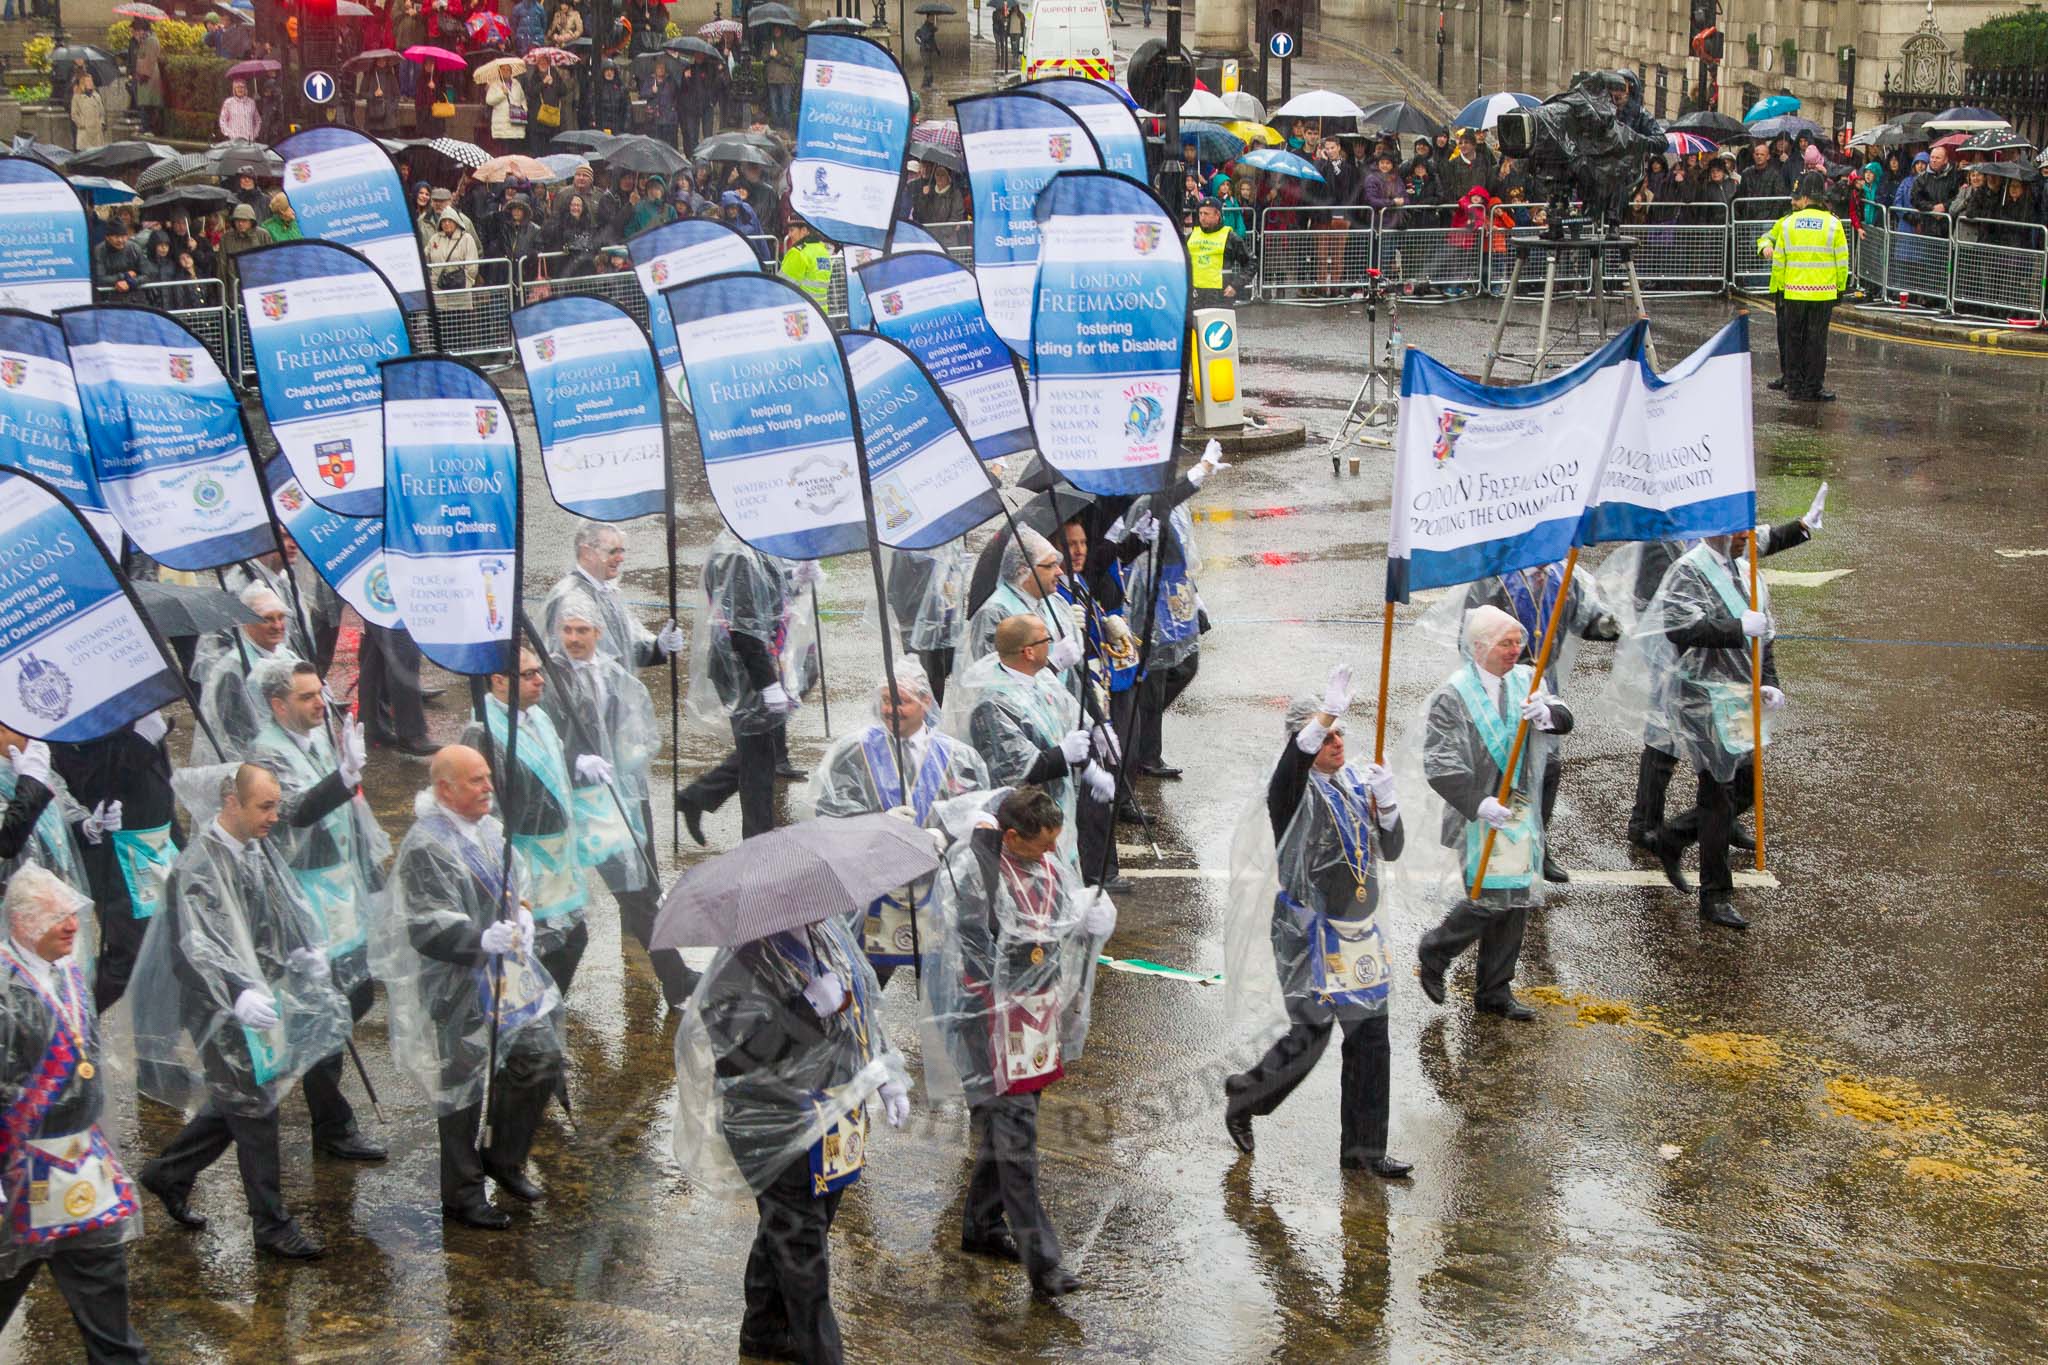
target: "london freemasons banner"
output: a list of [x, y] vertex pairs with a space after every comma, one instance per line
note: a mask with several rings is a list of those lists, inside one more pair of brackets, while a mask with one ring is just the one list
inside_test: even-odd
[[892, 548], [927, 549], [950, 541], [1002, 512], [1002, 503], [967, 439], [927, 372], [907, 350], [885, 337], [849, 332], [838, 339], [848, 361], [873, 499], [876, 539]]
[[276, 518], [323, 580], [369, 624], [392, 629], [401, 625], [385, 559], [383, 517], [344, 516], [320, 507], [298, 480], [282, 455], [272, 457], [263, 470]]
[[411, 353], [405, 317], [388, 282], [365, 257], [325, 242], [304, 241], [254, 249], [237, 257], [237, 272], [261, 399], [273, 435], [301, 485], [323, 506], [342, 515], [375, 517], [383, 514], [384, 457], [379, 365]]
[[860, 268], [891, 254], [945, 253], [945, 248], [921, 228], [910, 222], [899, 220], [895, 225], [888, 250], [850, 245], [844, 248], [844, 274], [847, 282], [848, 330], [871, 330], [873, 325], [870, 305], [859, 275]]
[[274, 148], [286, 160], [281, 183], [304, 236], [354, 249], [384, 274], [408, 311], [427, 308], [427, 289], [415, 222], [394, 164], [382, 145], [358, 132], [338, 127], [315, 127], [288, 137]]
[[512, 313], [511, 321], [534, 410], [544, 468], [552, 497], [567, 511], [597, 520], [618, 521], [664, 512], [668, 467], [660, 383], [647, 336], [627, 313], [609, 301], [585, 296], [566, 296], [534, 304]]
[[944, 254], [897, 254], [859, 268], [860, 282], [870, 301], [873, 329], [906, 347], [929, 370], [954, 409], [979, 457], [988, 461], [1031, 448], [1032, 434], [1023, 388], [1010, 352], [987, 321], [973, 273]]
[[29, 158], [0, 157], [0, 306], [17, 308], [46, 317], [63, 308], [92, 303], [91, 245], [84, 211], [78, 196], [66, 180], [48, 167]]
[[1028, 82], [1016, 88], [1021, 91], [1041, 95], [1061, 105], [1083, 123], [1094, 137], [1103, 169], [1139, 184], [1148, 184], [1146, 143], [1131, 106], [1115, 87], [1094, 80], [1064, 76]]
[[878, 44], [859, 36], [823, 32], [807, 35], [797, 114], [794, 154], [789, 171], [789, 206], [830, 241], [876, 248], [886, 246], [894, 217], [911, 120], [909, 88], [894, 57]]
[[119, 559], [122, 532], [118, 521], [108, 509], [95, 472], [78, 392], [60, 327], [54, 322], [15, 310], [0, 311], [0, 466], [30, 473], [50, 484], [74, 506], [114, 558]]
[[703, 219], [691, 219], [647, 230], [626, 243], [649, 310], [648, 328], [668, 391], [687, 407], [688, 398], [664, 292], [671, 287], [717, 274], [761, 269], [761, 260], [748, 239], [720, 222]]

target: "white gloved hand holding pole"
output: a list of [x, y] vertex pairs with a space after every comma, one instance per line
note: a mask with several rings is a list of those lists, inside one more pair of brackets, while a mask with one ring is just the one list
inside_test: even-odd
[[1091, 742], [1087, 729], [1076, 728], [1064, 736], [1060, 741], [1058, 746], [1064, 758], [1071, 768], [1082, 763], [1088, 758]]
[[28, 740], [21, 746], [8, 751], [7, 755], [18, 777], [32, 778], [46, 787], [51, 787], [51, 757], [48, 745], [41, 740]]
[[1206, 445], [1200, 461], [1188, 471], [1187, 477], [1192, 485], [1199, 488], [1213, 472], [1231, 467], [1222, 460], [1222, 449], [1218, 440], [1211, 438]]
[[1490, 796], [1482, 799], [1478, 809], [1479, 819], [1495, 830], [1505, 829], [1515, 822], [1509, 808]]
[[497, 920], [486, 927], [481, 933], [481, 945], [484, 952], [494, 956], [501, 956], [514, 951], [520, 943], [520, 925], [514, 920]]
[[1115, 778], [1112, 773], [1091, 760], [1082, 771], [1082, 778], [1090, 798], [1099, 803], [1107, 803], [1113, 798], [1115, 790]]
[[1809, 510], [1799, 519], [1811, 534], [1818, 534], [1823, 527], [1824, 508], [1829, 486], [1827, 481], [1823, 480], [1810, 505]]
[[835, 973], [827, 971], [807, 984], [803, 991], [804, 997], [820, 1018], [832, 1017], [845, 1007], [847, 998], [845, 988]]
[[1080, 662], [1084, 655], [1084, 648], [1078, 637], [1068, 634], [1054, 641], [1050, 647], [1048, 657], [1048, 666], [1056, 671], [1063, 671]]
[[232, 1012], [239, 1023], [248, 1028], [266, 1029], [276, 1026], [279, 1021], [273, 997], [266, 992], [250, 986], [239, 993], [232, 1005]]
[[1108, 894], [1099, 888], [1092, 891], [1093, 898], [1083, 913], [1083, 931], [1091, 938], [1104, 941], [1113, 934], [1117, 919], [1117, 910]]
[[1741, 628], [1744, 635], [1752, 639], [1765, 636], [1769, 630], [1769, 619], [1766, 613], [1754, 610], [1745, 610], [1741, 617]]
[[656, 633], [655, 640], [658, 649], [664, 657], [672, 656], [682, 651], [685, 645], [685, 638], [676, 621], [670, 618]]
[[578, 756], [575, 762], [575, 770], [577, 778], [586, 785], [608, 784], [613, 781], [614, 771], [611, 764], [602, 755], [586, 753]]
[[131, 728], [139, 737], [152, 744], [160, 743], [168, 732], [169, 722], [158, 712], [152, 712], [133, 721]]
[[122, 829], [122, 813], [121, 802], [117, 801], [101, 801], [80, 823], [80, 832], [88, 844], [95, 846], [101, 843], [105, 834]]
[[784, 689], [779, 680], [762, 690], [763, 703], [772, 713], [785, 714], [795, 709], [795, 702]]
[[1159, 523], [1149, 510], [1145, 510], [1132, 524], [1132, 531], [1143, 544], [1150, 545], [1156, 542], [1159, 534]]
[[802, 560], [796, 562], [789, 578], [794, 591], [801, 592], [822, 581], [822, 571], [816, 560]]
[[359, 785], [366, 765], [367, 751], [365, 729], [361, 721], [343, 720], [337, 733], [338, 747], [338, 768], [345, 786], [353, 788]]
[[1788, 701], [1783, 691], [1775, 686], [1766, 684], [1761, 687], [1761, 697], [1766, 710], [1778, 710], [1784, 708]]
[[891, 1128], [901, 1128], [908, 1117], [910, 1108], [906, 1088], [902, 1082], [892, 1080], [883, 1084], [879, 1092], [885, 1118]]
[[1120, 743], [1114, 729], [1106, 723], [1099, 722], [1091, 727], [1091, 732], [1095, 757], [1105, 763], [1113, 764], [1119, 761], [1121, 756]]
[[1545, 692], [1540, 690], [1529, 694], [1521, 709], [1521, 717], [1528, 721], [1538, 730], [1547, 732], [1552, 729], [1551, 696]]

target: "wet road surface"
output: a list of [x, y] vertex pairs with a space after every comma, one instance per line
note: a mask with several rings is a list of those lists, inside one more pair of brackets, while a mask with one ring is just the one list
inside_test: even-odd
[[[1777, 587], [1788, 710], [1769, 755], [1768, 836], [1777, 888], [1742, 891], [1748, 935], [1708, 929], [1675, 891], [1581, 880], [1533, 917], [1518, 984], [1541, 1009], [1533, 1025], [1473, 1018], [1466, 959], [1445, 1009], [1427, 1004], [1406, 968], [1442, 903], [1419, 868], [1388, 907], [1395, 979], [1393, 1153], [1418, 1164], [1413, 1183], [1392, 1186], [1337, 1171], [1337, 1064], [1328, 1059], [1240, 1157], [1222, 1132], [1220, 1079], [1247, 1058], [1231, 1041], [1220, 988], [1173, 977], [1102, 971], [1087, 1057], [1046, 1098], [1042, 1143], [1045, 1198], [1087, 1292], [1035, 1304], [1018, 1269], [956, 1252], [967, 1159], [964, 1115], [918, 1105], [906, 1131], [877, 1130], [867, 1176], [846, 1198], [833, 1242], [835, 1296], [851, 1359], [870, 1359], [2024, 1359], [2042, 1354], [2048, 1265], [2044, 925], [2044, 574], [2048, 535], [2039, 429], [2048, 364], [1838, 336], [1830, 375], [1840, 404], [1796, 408], [1757, 388], [1760, 500], [1773, 520], [1798, 514], [1823, 476], [1833, 484], [1824, 533], [1771, 567], [1847, 573], [1819, 585]], [[193, 1201], [214, 1226], [185, 1233], [151, 1201], [132, 1263], [137, 1326], [160, 1360], [725, 1360], [733, 1355], [753, 1209], [695, 1193], [669, 1160], [672, 1031], [645, 960], [602, 896], [568, 1023], [575, 1126], [550, 1118], [533, 1162], [550, 1198], [503, 1234], [444, 1228], [437, 1209], [433, 1115], [388, 1064], [381, 1007], [357, 1032], [382, 1097], [392, 1162], [374, 1168], [311, 1160], [302, 1101], [284, 1111], [286, 1196], [331, 1252], [312, 1267], [254, 1260], [231, 1160], [207, 1173]], [[1187, 780], [1143, 786], [1162, 856], [1123, 828], [1133, 874], [1110, 953], [1205, 973], [1221, 971], [1229, 833], [1278, 752], [1282, 703], [1345, 658], [1376, 678], [1389, 476], [1384, 453], [1365, 451], [1362, 474], [1334, 476], [1317, 443], [1228, 469], [1195, 499], [1209, 614], [1199, 679], [1167, 721], [1166, 752]], [[1252, 399], [1329, 434], [1359, 381], [1361, 310], [1257, 310], [1241, 327]], [[1573, 870], [1641, 869], [1622, 843], [1637, 745], [1594, 704], [1609, 647], [1579, 652], [1581, 715], [1556, 827]], [[866, 565], [833, 564], [824, 599], [835, 734], [858, 721], [880, 670]], [[1392, 753], [1450, 658], [1410, 628], [1420, 604], [1401, 611], [1389, 708]], [[46, 1278], [0, 1343], [6, 1360], [73, 1359], [77, 1338]], [[1492, 312], [1407, 309], [1409, 341], [1474, 367]], [[688, 431], [677, 432], [687, 599], [715, 523]], [[529, 496], [529, 597], [536, 603], [568, 556], [569, 519]], [[170, 1138], [174, 1116], [118, 1098], [107, 1127], [132, 1169]], [[1667, 366], [1727, 318], [1723, 303], [1652, 304]], [[379, 752], [367, 782], [394, 837], [425, 765]], [[654, 620], [667, 593], [656, 530], [634, 528], [627, 590]], [[914, 1057], [916, 1004], [907, 974], [888, 990], [884, 1019]], [[806, 705], [792, 727], [799, 764], [821, 753], [821, 709]], [[454, 738], [464, 693], [458, 684], [428, 710], [436, 738]], [[715, 762], [723, 746], [699, 733], [684, 742], [685, 774]], [[706, 821], [714, 849], [737, 839], [737, 803]], [[1774, 371], [1768, 315], [1757, 328], [1759, 378]], [[1352, 730], [1369, 744], [1369, 695]]]

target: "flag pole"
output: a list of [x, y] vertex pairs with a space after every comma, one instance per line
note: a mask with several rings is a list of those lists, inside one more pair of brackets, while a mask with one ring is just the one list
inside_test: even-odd
[[1395, 603], [1389, 599], [1384, 606], [1382, 641], [1376, 714], [1375, 763], [1384, 765], [1387, 703], [1389, 688], [1391, 652], [1395, 618]]
[[[1530, 682], [1529, 693], [1533, 696], [1539, 691], [1552, 656], [1567, 600], [1580, 548], [1574, 545], [1567, 556], [1562, 577]], [[1504, 806], [1510, 796], [1530, 725], [1526, 717], [1520, 720], [1502, 775], [1496, 800]], [[1478, 900], [1497, 831], [1489, 826], [1482, 843], [1479, 858], [1470, 889], [1470, 899]]]
[[[1756, 827], [1754, 865], [1759, 873], [1765, 869], [1765, 833], [1763, 712], [1761, 679], [1763, 642], [1761, 636], [1750, 640], [1752, 672], [1752, 739], [1753, 800]], [[1756, 534], [1753, 530], [1748, 536], [1748, 560], [1750, 572], [1749, 599], [1751, 611], [1760, 610], [1760, 580]]]
[[[831, 736], [829, 697], [823, 642], [822, 620], [816, 585], [814, 581], [810, 586], [811, 605], [814, 625], [814, 647], [816, 651], [818, 667], [818, 685], [824, 729], [824, 737], [829, 740]], [[870, 556], [878, 555], [872, 525], [872, 509], [870, 509]], [[881, 604], [881, 610], [885, 613], [890, 610], [885, 597]]]

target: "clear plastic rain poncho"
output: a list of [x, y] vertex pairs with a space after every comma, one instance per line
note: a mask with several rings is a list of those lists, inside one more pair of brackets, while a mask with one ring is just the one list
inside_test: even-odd
[[[909, 1085], [903, 1060], [886, 1035], [877, 1005], [881, 987], [839, 915], [811, 926], [720, 950], [704, 973], [677, 1030], [675, 1048], [678, 1089], [673, 1147], [689, 1178], [735, 1198], [764, 1191], [792, 1161], [808, 1161], [815, 1194], [828, 1193], [856, 1180], [865, 1158], [868, 1123], [865, 1102], [890, 1081]], [[847, 993], [845, 1009], [820, 1019], [801, 993], [810, 981], [828, 971], [836, 975]]]
[[139, 1238], [143, 1230], [137, 1192], [100, 1128], [107, 1076], [89, 978], [73, 954], [55, 961], [42, 976], [18, 940], [40, 938], [52, 918], [68, 909], [78, 915], [82, 932], [93, 916], [90, 900], [68, 887], [54, 887], [55, 897], [26, 902], [18, 891], [16, 916], [0, 915], [0, 1129], [6, 1136], [0, 1155], [0, 1277], [11, 1277], [24, 1266], [68, 1251], [117, 1245]]
[[963, 537], [928, 551], [882, 549], [883, 567], [892, 614], [905, 649], [924, 652], [957, 649], [966, 632], [966, 608], [972, 563]]
[[925, 994], [923, 1057], [929, 1096], [935, 1101], [958, 1097], [973, 1106], [1004, 1095], [1031, 1093], [1052, 1083], [1083, 1055], [1089, 1024], [1097, 942], [1082, 927], [1091, 895], [1067, 860], [1051, 853], [1028, 865], [1003, 853], [1001, 832], [979, 827], [951, 848], [933, 882], [936, 935], [925, 943], [922, 983]]
[[[652, 698], [637, 677], [601, 650], [580, 661], [558, 646], [551, 657], [554, 670], [540, 702], [564, 744], [575, 812], [577, 859], [583, 867], [596, 870], [613, 893], [642, 890], [651, 883], [644, 850], [648, 839], [644, 806], [649, 801], [651, 764], [660, 744]], [[574, 594], [557, 606], [556, 625], [577, 621], [603, 626], [588, 595]], [[593, 753], [611, 764], [612, 783], [585, 783], [576, 773], [576, 758]], [[559, 642], [558, 628], [550, 641]]]
[[463, 729], [460, 742], [487, 756], [492, 766], [495, 810], [510, 835], [521, 870], [523, 892], [536, 923], [535, 953], [546, 956], [562, 945], [585, 918], [589, 901], [588, 874], [578, 855], [580, 831], [567, 745], [544, 708], [523, 708], [519, 717], [519, 741], [510, 774], [504, 768], [511, 718], [508, 706], [492, 694], [484, 698], [484, 722], [472, 721]]
[[[1415, 846], [1426, 844], [1425, 831], [1433, 831], [1444, 856], [1416, 859], [1437, 877], [1439, 898], [1455, 898], [1469, 893], [1487, 828], [1475, 815], [1482, 798], [1498, 796], [1501, 771], [1509, 754], [1534, 670], [1518, 664], [1502, 680], [1504, 703], [1490, 701], [1481, 673], [1468, 657], [1429, 696], [1417, 723], [1404, 738], [1395, 770], [1420, 773], [1426, 782], [1422, 801], [1407, 804]], [[1543, 830], [1540, 808], [1541, 778], [1555, 751], [1557, 738], [1531, 725], [1517, 765], [1517, 776], [1508, 803], [1515, 822], [1495, 837], [1481, 900], [1494, 905], [1531, 905], [1543, 902]]]
[[258, 732], [271, 713], [252, 680], [259, 669], [273, 661], [298, 662], [300, 657], [285, 644], [267, 652], [237, 632], [239, 647], [233, 640], [204, 660], [195, 660], [193, 672], [202, 715], [227, 753], [217, 751], [202, 726], [194, 738], [190, 758], [194, 765], [245, 760]]
[[542, 631], [551, 644], [559, 638], [557, 628], [563, 608], [573, 598], [582, 598], [581, 609], [595, 611], [602, 631], [597, 650], [629, 670], [657, 661], [658, 655], [652, 632], [630, 612], [615, 580], [603, 585], [574, 568], [552, 587], [542, 606]]
[[[215, 821], [193, 837], [174, 865], [161, 911], [151, 920], [129, 987], [140, 1092], [175, 1108], [186, 1109], [207, 1101], [221, 1111], [254, 1116], [271, 1113], [306, 1069], [342, 1050], [353, 1026], [349, 1005], [330, 975], [325, 932], [276, 846], [264, 839], [233, 848]], [[279, 1022], [263, 1029], [245, 1025], [232, 1012], [237, 998], [248, 988], [269, 996]]]
[[[0, 887], [21, 867], [32, 864], [48, 869], [78, 892], [89, 892], [89, 884], [72, 822], [86, 815], [71, 796], [63, 778], [52, 771], [45, 783], [53, 796], [38, 815], [31, 835], [13, 858], [0, 860]], [[0, 811], [12, 804], [17, 790], [17, 774], [11, 759], [0, 754]]]
[[[390, 1014], [389, 1041], [395, 1068], [412, 1078], [442, 1117], [482, 1101], [489, 1059], [492, 1002], [499, 1012], [498, 1067], [502, 1072], [516, 1060], [526, 1075], [536, 1063], [552, 1069], [561, 1055], [561, 995], [533, 952], [504, 955], [501, 979], [482, 944], [482, 931], [500, 917], [504, 843], [499, 822], [492, 816], [468, 828], [438, 805], [429, 789], [415, 797], [415, 823], [401, 841], [371, 937], [372, 966], [385, 991]], [[523, 892], [517, 859], [513, 860], [512, 914]]]
[[[1730, 560], [1722, 539], [1697, 545], [1676, 560], [1633, 628], [1627, 678], [1617, 676], [1615, 687], [1645, 694], [1676, 755], [1725, 784], [1752, 758], [1755, 746], [1751, 651], [1740, 621], [1750, 602], [1748, 566]], [[1763, 682], [1775, 686], [1774, 621], [1763, 638]], [[1758, 583], [1759, 610], [1770, 613], [1768, 584]], [[1768, 714], [1763, 723], [1763, 742], [1770, 743]]]
[[1676, 654], [1665, 646], [1661, 636], [1647, 640], [1640, 631], [1642, 619], [1671, 565], [1691, 548], [1683, 542], [1627, 542], [1615, 548], [1597, 570], [1598, 591], [1617, 619], [1620, 637], [1599, 699], [1602, 713], [1614, 718], [1630, 735], [1639, 735], [1644, 745], [1667, 754], [1675, 751], [1657, 699], [1663, 691], [1663, 678]]
[[[1055, 746], [1081, 723], [1080, 703], [1049, 667], [1026, 679], [1005, 668], [993, 652], [972, 662], [949, 683], [945, 733], [968, 744], [984, 760], [990, 785], [1013, 786], [1023, 783], [1041, 752]], [[1077, 856], [1077, 783], [1072, 773], [1040, 783], [1061, 807], [1065, 820], [1059, 845], [1071, 860]]]
[[[1265, 790], [1247, 806], [1234, 832], [1231, 850], [1230, 916], [1224, 936], [1227, 1009], [1234, 1024], [1250, 1026], [1264, 1036], [1286, 1028], [1290, 1018], [1373, 1017], [1386, 1015], [1392, 988], [1385, 916], [1392, 862], [1402, 853], [1406, 827], [1384, 831], [1373, 816], [1364, 772], [1370, 756], [1353, 756], [1333, 775], [1313, 771], [1313, 755], [1300, 752], [1294, 738], [1319, 708], [1316, 698], [1303, 696], [1288, 706], [1286, 744]], [[1301, 796], [1277, 842], [1274, 836], [1267, 794], [1282, 780], [1300, 784]]]
[[[1201, 566], [1193, 537], [1192, 520], [1184, 504], [1174, 505], [1162, 530], [1167, 542], [1160, 547], [1159, 587], [1155, 594], [1151, 589], [1152, 550], [1148, 545], [1129, 565], [1120, 565], [1126, 601], [1125, 615], [1134, 633], [1151, 623], [1152, 643], [1147, 669], [1168, 669], [1183, 662], [1198, 650], [1203, 607], [1193, 577]], [[1125, 516], [1133, 521], [1153, 503], [1149, 494], [1136, 500]]]
[[[921, 825], [932, 829], [947, 801], [988, 788], [988, 768], [969, 744], [940, 732], [937, 708], [922, 670], [897, 664], [897, 686], [926, 706], [924, 729], [903, 740], [904, 764], [915, 774], [906, 791], [897, 762], [897, 746], [882, 716], [882, 687], [876, 690], [871, 723], [836, 740], [810, 778], [807, 796], [815, 817], [841, 817], [910, 807]], [[926, 879], [883, 896], [852, 916], [856, 937], [876, 965], [911, 966], [916, 947], [929, 933], [930, 879]], [[916, 935], [910, 921], [915, 913]]]
[[790, 644], [791, 606], [787, 575], [780, 560], [744, 544], [729, 529], [721, 531], [708, 554], [702, 575], [702, 595], [691, 640], [688, 710], [690, 719], [718, 733], [758, 734], [774, 730], [786, 717], [767, 708], [733, 642], [736, 635], [751, 637], [778, 669], [784, 690], [793, 697], [800, 694], [799, 679], [781, 663]]
[[1077, 634], [1071, 606], [1054, 593], [1055, 581], [1045, 581], [1045, 596], [1033, 597], [1017, 586], [1030, 580], [1035, 571], [1033, 565], [1053, 550], [1048, 540], [1029, 527], [1018, 527], [1018, 536], [1006, 538], [1000, 565], [998, 585], [974, 613], [967, 629], [968, 652], [956, 665], [956, 677], [972, 663], [993, 655], [996, 630], [1003, 620], [1020, 615], [1036, 615], [1044, 620], [1055, 642]]
[[281, 852], [314, 915], [321, 923], [336, 985], [348, 993], [368, 979], [367, 943], [374, 896], [383, 886], [383, 868], [392, 844], [359, 791], [334, 804], [343, 791], [333, 746], [323, 728], [311, 731], [303, 748], [273, 717], [257, 732], [248, 759], [276, 777], [283, 795], [279, 821], [269, 837]]
[[[1479, 606], [1491, 606], [1514, 617], [1524, 630], [1524, 643], [1520, 663], [1534, 664], [1560, 590], [1565, 586], [1561, 562], [1488, 578], [1446, 591], [1424, 614], [1419, 623], [1429, 639], [1462, 658], [1465, 620]], [[1618, 617], [1609, 607], [1602, 583], [1582, 560], [1565, 591], [1565, 608], [1544, 681], [1546, 691], [1568, 696], [1585, 641], [1613, 641], [1621, 634]], [[1588, 659], [1589, 666], [1597, 666], [1597, 659]]]

